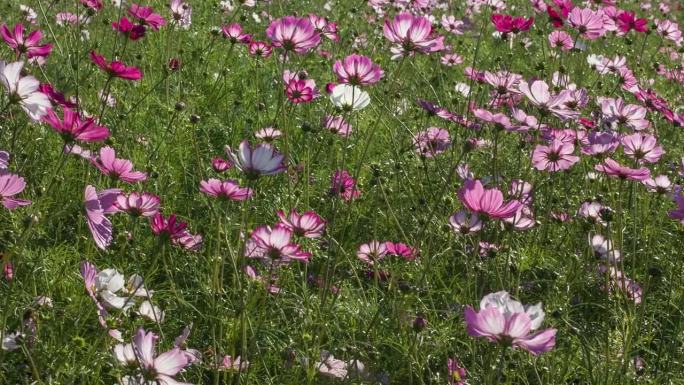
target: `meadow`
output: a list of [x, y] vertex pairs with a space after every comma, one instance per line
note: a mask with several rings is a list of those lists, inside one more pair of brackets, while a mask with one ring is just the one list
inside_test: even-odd
[[684, 177], [684, 40], [679, 26], [684, 14], [680, 1], [589, 0], [211, 0], [4, 0], [0, 6], [0, 332], [0, 384], [82, 384], [161, 385], [188, 384], [399, 384], [403, 385], [554, 384], [684, 384], [684, 193], [680, 185]]

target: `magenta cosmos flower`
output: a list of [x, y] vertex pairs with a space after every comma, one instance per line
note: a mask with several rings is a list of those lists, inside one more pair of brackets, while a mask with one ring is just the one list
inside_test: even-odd
[[318, 238], [322, 236], [325, 230], [326, 225], [326, 221], [313, 211], [309, 211], [299, 214], [296, 210], [292, 209], [286, 217], [285, 213], [281, 210], [277, 210], [277, 214], [283, 226], [291, 230], [295, 235], [310, 238]]
[[567, 170], [579, 161], [579, 157], [574, 155], [573, 154], [575, 149], [573, 143], [565, 143], [555, 138], [548, 146], [540, 145], [535, 148], [532, 154], [532, 163], [536, 170], [554, 172]]
[[27, 58], [40, 57], [47, 57], [51, 52], [52, 48], [52, 44], [40, 44], [43, 35], [40, 30], [33, 31], [28, 34], [28, 36], [25, 36], [25, 27], [21, 24], [16, 24], [12, 30], [9, 29], [4, 23], [0, 29], [0, 35], [7, 44], [15, 51], [17, 58], [26, 53]]
[[78, 113], [64, 106], [63, 111], [63, 118], [61, 121], [52, 108], [48, 110], [47, 115], [43, 117], [43, 121], [48, 124], [60, 134], [66, 143], [70, 143], [75, 141], [84, 142], [97, 142], [102, 141], [108, 138], [110, 133], [107, 127], [97, 125], [94, 118], [90, 117], [82, 120]]
[[94, 63], [111, 77], [116, 77], [128, 80], [138, 80], [142, 78], [142, 72], [137, 68], [133, 66], [126, 66], [122, 61], [116, 61], [108, 62], [104, 57], [97, 54], [91, 50], [90, 55], [91, 61]]
[[634, 169], [621, 165], [611, 158], [606, 158], [602, 163], [595, 166], [595, 169], [608, 175], [608, 176], [617, 177], [621, 179], [627, 179], [641, 182], [650, 177], [650, 171], [648, 168], [642, 167], [638, 169]]
[[264, 42], [260, 41], [250, 41], [248, 45], [248, 51], [250, 55], [259, 58], [266, 58], [270, 56], [272, 52], [272, 49], [270, 45]]
[[333, 64], [333, 69], [340, 83], [347, 83], [358, 86], [364, 86], [371, 85], [379, 81], [382, 77], [384, 73], [382, 69], [373, 63], [370, 58], [362, 55], [352, 54], [342, 60], [338, 60]]
[[514, 216], [522, 204], [517, 200], [512, 200], [508, 202], [503, 202], [503, 195], [501, 191], [497, 189], [485, 189], [480, 181], [470, 179], [465, 181], [464, 185], [458, 192], [458, 196], [461, 202], [471, 211], [475, 213], [482, 213], [494, 219], [501, 219]]
[[605, 34], [604, 23], [602, 15], [588, 8], [584, 8], [574, 7], [568, 16], [568, 21], [570, 25], [580, 33], [580, 35], [587, 39], [592, 40], [597, 39]]
[[113, 29], [121, 33], [130, 39], [130, 40], [135, 41], [143, 37], [144, 37], [146, 30], [144, 26], [132, 23], [128, 18], [123, 17], [117, 22], [113, 22], [112, 25]]
[[252, 36], [243, 32], [243, 29], [241, 25], [237, 23], [231, 23], [233, 24], [223, 26], [221, 30], [222, 30], [223, 36], [232, 44], [240, 43], [243, 44], [247, 44], [251, 42]]
[[141, 6], [137, 4], [133, 3], [128, 11], [129, 15], [137, 19], [142, 24], [148, 26], [152, 29], [156, 31], [162, 26], [166, 24], [166, 20], [160, 15], [154, 12], [152, 7], [145, 6]]
[[169, 217], [165, 217], [160, 213], [158, 212], [151, 218], [150, 223], [151, 229], [154, 235], [166, 238], [170, 241], [172, 245], [179, 246], [187, 250], [194, 251], [198, 250], [202, 246], [202, 235], [192, 235], [187, 229], [187, 222], [179, 221], [176, 215], [172, 213]]
[[31, 204], [31, 200], [26, 200], [14, 198], [14, 196], [20, 193], [25, 189], [26, 185], [24, 178], [14, 174], [6, 173], [3, 172], [0, 176], [0, 197], [2, 200], [2, 205], [9, 210], [13, 210], [20, 206], [25, 206]]
[[437, 52], [444, 49], [444, 37], [440, 36], [434, 37], [431, 23], [427, 18], [420, 16], [415, 16], [409, 13], [405, 12], [398, 15], [391, 21], [385, 20], [383, 28], [384, 35], [388, 40], [394, 44], [391, 50], [394, 59], [401, 56], [413, 56], [416, 52], [425, 53]]
[[467, 371], [463, 366], [457, 359], [453, 358], [448, 358], [447, 361], [448, 381], [449, 385], [466, 385]]
[[86, 221], [97, 247], [104, 250], [109, 246], [112, 240], [112, 225], [106, 215], [118, 212], [118, 209], [114, 204], [122, 190], [117, 189], [108, 189], [97, 192], [94, 186], [87, 185], [84, 192], [86, 215]]
[[277, 19], [271, 22], [266, 31], [267, 36], [271, 40], [274, 47], [282, 48], [287, 52], [292, 51], [299, 54], [304, 54], [318, 46], [320, 43], [320, 35], [311, 23], [308, 18], [299, 18], [292, 16], [287, 16]]
[[435, 127], [431, 127], [426, 130], [414, 135], [413, 142], [415, 150], [421, 157], [431, 158], [447, 150], [451, 143], [448, 131], [442, 128]]
[[632, 30], [643, 33], [648, 31], [648, 20], [643, 18], [637, 18], [635, 12], [631, 11], [621, 11], [617, 16], [617, 25], [619, 30], [622, 34], [626, 34]]
[[160, 198], [153, 194], [145, 192], [141, 193], [136, 192], [132, 192], [127, 196], [121, 193], [117, 198], [115, 205], [119, 211], [128, 213], [130, 215], [136, 217], [140, 216], [145, 217], [153, 217], [159, 212]]
[[480, 302], [480, 311], [476, 312], [470, 305], [465, 308], [465, 319], [468, 334], [474, 337], [484, 337], [491, 341], [503, 345], [526, 350], [535, 356], [551, 350], [555, 345], [555, 338], [557, 330], [553, 328], [534, 333], [532, 332], [541, 326], [545, 316], [541, 303], [531, 306], [524, 306], [519, 302], [511, 299], [506, 290], [486, 295]]
[[290, 242], [294, 232], [281, 224], [277, 224], [273, 227], [267, 226], [261, 226], [254, 230], [251, 235], [245, 246], [245, 256], [251, 258], [257, 258], [264, 259], [272, 263], [285, 264], [294, 260], [307, 262], [311, 254], [300, 250], [301, 246]]
[[116, 158], [116, 154], [114, 149], [108, 146], [107, 146], [100, 149], [98, 158], [92, 161], [93, 163], [103, 174], [127, 183], [134, 183], [146, 180], [147, 178], [147, 174], [139, 171], [133, 171], [133, 165], [131, 161], [127, 159]]
[[249, 179], [255, 179], [262, 175], [274, 175], [285, 171], [284, 156], [276, 151], [274, 147], [266, 143], [261, 143], [254, 147], [245, 139], [240, 144], [236, 154], [228, 145], [225, 149], [228, 159], [233, 165], [244, 173]]
[[158, 340], [158, 336], [152, 332], [146, 332], [143, 328], [139, 328], [133, 339], [132, 349], [135, 355], [135, 360], [140, 366], [144, 379], [142, 383], [147, 382], [147, 379], [154, 379], [154, 383], [170, 385], [183, 385], [187, 383], [176, 381], [173, 377], [190, 364], [188, 354], [178, 347], [172, 349], [159, 355], [156, 354], [156, 344]]
[[535, 18], [531, 17], [527, 19], [523, 17], [515, 17], [511, 15], [501, 14], [494, 14], [491, 16], [491, 20], [495, 27], [497, 31], [506, 34], [511, 33], [516, 34], [520, 32], [529, 30], [534, 23], [534, 19]]
[[242, 188], [237, 181], [231, 180], [227, 180], [221, 181], [214, 178], [207, 180], [200, 181], [200, 191], [210, 196], [216, 197], [229, 200], [242, 201], [250, 198], [253, 194], [253, 190], [249, 188]]
[[331, 191], [330, 191], [332, 195], [341, 197], [344, 200], [348, 202], [359, 197], [361, 193], [356, 186], [356, 182], [352, 176], [345, 170], [336, 170], [333, 174], [331, 178]]

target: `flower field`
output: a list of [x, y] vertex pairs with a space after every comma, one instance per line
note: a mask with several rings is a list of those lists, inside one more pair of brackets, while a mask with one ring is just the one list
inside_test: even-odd
[[586, 0], [170, 0], [5, 0], [0, 6], [0, 326], [0, 384], [118, 384], [122, 385], [231, 384], [382, 384], [421, 385], [536, 384], [684, 384], [684, 92], [684, 6], [678, 1]]

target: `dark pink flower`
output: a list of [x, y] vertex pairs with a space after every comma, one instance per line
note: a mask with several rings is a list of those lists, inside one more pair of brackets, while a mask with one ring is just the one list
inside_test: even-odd
[[95, 51], [91, 51], [90, 54], [91, 61], [99, 67], [111, 77], [116, 77], [128, 80], [138, 80], [142, 78], [142, 72], [137, 67], [131, 66], [126, 66], [124, 63], [119, 61], [107, 62], [105, 58], [95, 53]]
[[54, 110], [50, 109], [45, 117], [43, 117], [43, 121], [48, 124], [60, 134], [67, 143], [75, 141], [86, 142], [97, 142], [102, 141], [108, 138], [110, 133], [107, 127], [97, 125], [94, 118], [87, 118], [82, 120], [78, 113], [64, 106], [62, 120], [55, 114]]
[[123, 16], [118, 22], [113, 22], [112, 25], [113, 29], [127, 36], [130, 40], [134, 41], [144, 37], [146, 30], [144, 26], [131, 23], [130, 20]]
[[18, 57], [26, 53], [27, 58], [40, 57], [47, 57], [51, 52], [52, 48], [52, 44], [40, 44], [43, 35], [41, 31], [37, 30], [29, 33], [28, 36], [24, 36], [25, 32], [25, 27], [21, 24], [16, 24], [11, 31], [5, 23], [0, 28], [0, 35], [7, 44], [13, 49]]
[[222, 32], [225, 38], [229, 40], [233, 44], [237, 43], [246, 44], [250, 43], [252, 38], [250, 34], [246, 34], [244, 33], [241, 25], [237, 23], [233, 23], [222, 27]]
[[141, 6], [137, 4], [133, 3], [128, 11], [129, 15], [137, 19], [140, 23], [145, 25], [156, 31], [162, 26], [166, 24], [166, 20], [160, 15], [154, 12], [152, 7], [145, 6]]
[[250, 41], [248, 45], [248, 50], [249, 54], [256, 57], [265, 58], [269, 57], [272, 53], [272, 49], [270, 45], [264, 42], [258, 41]]
[[418, 254], [416, 248], [400, 242], [394, 242], [388, 241], [384, 243], [387, 251], [387, 255], [399, 256], [407, 260], [415, 260]]
[[229, 169], [233, 166], [230, 162], [220, 157], [214, 157], [212, 160], [212, 167], [215, 171], [220, 173]]
[[77, 108], [77, 104], [74, 97], [72, 100], [67, 100], [64, 94], [55, 90], [53, 86], [47, 83], [41, 83], [38, 90], [47, 96], [52, 103], [60, 105], [63, 107], [72, 108]]
[[98, 11], [102, 10], [103, 6], [103, 3], [99, 0], [81, 0], [81, 3], [88, 8]]
[[495, 27], [497, 31], [504, 34], [511, 33], [516, 34], [520, 32], [529, 30], [534, 23], [534, 19], [535, 18], [531, 17], [527, 19], [523, 17], [515, 17], [511, 15], [499, 14], [496, 13], [491, 16], [491, 20]]
[[648, 32], [648, 21], [643, 18], [637, 18], [635, 12], [631, 11], [623, 11], [618, 14], [617, 19], [617, 25], [621, 33], [625, 34], [633, 30], [637, 32]]
[[344, 201], [350, 201], [359, 197], [361, 193], [356, 186], [356, 182], [346, 170], [338, 170], [333, 173], [331, 180], [331, 194], [337, 196], [341, 197]]

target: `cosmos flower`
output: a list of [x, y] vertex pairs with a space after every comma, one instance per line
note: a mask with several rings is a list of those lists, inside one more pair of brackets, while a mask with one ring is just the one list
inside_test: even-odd
[[250, 41], [248, 45], [248, 50], [249, 54], [253, 56], [262, 58], [266, 58], [270, 56], [272, 52], [271, 46], [264, 42], [258, 41]]
[[657, 144], [657, 139], [652, 135], [637, 133], [623, 136], [620, 142], [623, 146], [625, 155], [626, 155], [640, 162], [653, 163], [657, 163], [664, 153], [663, 148]]
[[469, 180], [465, 181], [464, 185], [458, 192], [459, 200], [470, 210], [475, 213], [482, 213], [494, 219], [501, 219], [514, 216], [521, 204], [518, 200], [512, 200], [504, 203], [503, 199], [503, 195], [499, 189], [485, 189], [479, 180]]
[[133, 338], [132, 349], [135, 355], [136, 361], [142, 373], [141, 377], [148, 379], [155, 379], [154, 383], [170, 385], [189, 385], [186, 383], [177, 381], [173, 378], [190, 363], [187, 356], [179, 347], [175, 347], [168, 351], [161, 354], [157, 355], [156, 350], [156, 345], [159, 337], [154, 332], [147, 332], [140, 327]]
[[427, 158], [431, 158], [445, 151], [450, 147], [451, 143], [449, 132], [443, 128], [431, 127], [416, 134], [413, 139], [413, 143], [415, 150], [419, 155]]
[[420, 16], [415, 16], [407, 12], [403, 12], [395, 16], [393, 20], [385, 20], [383, 27], [383, 33], [385, 37], [394, 44], [391, 50], [394, 59], [403, 56], [412, 56], [417, 52], [426, 54], [440, 51], [444, 49], [444, 36], [439, 36], [435, 37], [432, 30], [432, 24], [427, 18]]
[[581, 36], [589, 40], [593, 40], [597, 39], [605, 34], [603, 18], [600, 14], [588, 8], [583, 8], [575, 7], [569, 12], [568, 19], [569, 24], [579, 32]]
[[553, 349], [555, 342], [556, 329], [546, 329], [537, 333], [533, 332], [540, 327], [544, 319], [544, 314], [541, 303], [531, 306], [524, 306], [519, 302], [512, 299], [506, 291], [501, 291], [496, 293], [488, 294], [481, 300], [480, 311], [476, 312], [470, 305], [465, 308], [465, 319], [468, 334], [474, 337], [484, 337], [491, 341], [502, 345], [526, 350], [535, 356]]
[[128, 11], [128, 14], [135, 18], [142, 24], [147, 26], [156, 31], [162, 26], [166, 24], [166, 20], [160, 15], [154, 12], [152, 7], [137, 5], [139, 4], [132, 3]]
[[273, 227], [267, 226], [260, 226], [252, 232], [245, 246], [245, 256], [249, 258], [258, 258], [263, 259], [272, 263], [285, 264], [293, 260], [307, 262], [311, 255], [310, 253], [301, 251], [301, 246], [290, 242], [294, 232], [282, 224], [277, 224]]
[[358, 111], [367, 107], [370, 103], [370, 96], [366, 92], [355, 86], [347, 84], [339, 84], [334, 87], [330, 96], [330, 99], [335, 107], [339, 108], [346, 111]]
[[559, 48], [564, 51], [568, 51], [573, 48], [575, 44], [572, 37], [567, 33], [563, 31], [556, 30], [549, 33], [548, 40], [551, 47], [555, 47]]
[[534, 19], [535, 18], [531, 17], [527, 19], [523, 17], [515, 17], [511, 15], [494, 13], [491, 17], [491, 20], [495, 27], [497, 31], [506, 34], [511, 33], [516, 34], [524, 31], [528, 31], [534, 23]]
[[7, 173], [5, 167], [0, 175], [0, 198], [3, 206], [9, 210], [13, 210], [19, 207], [28, 205], [33, 203], [29, 200], [15, 198], [15, 195], [19, 194], [25, 189], [26, 185], [24, 178], [15, 174]]
[[253, 192], [252, 188], [242, 188], [237, 181], [231, 180], [227, 180], [221, 181], [214, 178], [207, 180], [200, 181], [200, 191], [210, 196], [216, 197], [229, 200], [240, 201], [248, 199], [252, 196]]
[[96, 142], [103, 141], [109, 137], [110, 133], [107, 127], [97, 125], [93, 117], [82, 119], [77, 112], [70, 109], [71, 108], [63, 107], [63, 119], [59, 119], [54, 110], [49, 109], [43, 119], [44, 122], [48, 124], [60, 134], [66, 143], [71, 143], [75, 141], [84, 142]]
[[243, 29], [241, 25], [237, 23], [231, 23], [233, 24], [223, 26], [221, 29], [224, 37], [232, 44], [240, 43], [243, 44], [247, 44], [251, 42], [252, 36], [243, 32]]
[[357, 251], [357, 256], [360, 260], [369, 265], [372, 265], [381, 260], [388, 254], [388, 251], [385, 242], [375, 241], [376, 240], [360, 245]]
[[362, 55], [352, 54], [341, 60], [337, 60], [333, 65], [333, 72], [337, 75], [338, 83], [347, 83], [356, 86], [364, 86], [371, 85], [379, 81], [384, 74], [383, 70], [372, 62], [370, 58]]
[[11, 31], [5, 23], [0, 28], [0, 35], [10, 48], [14, 50], [18, 58], [25, 53], [28, 59], [36, 57], [47, 57], [51, 52], [52, 48], [52, 44], [40, 44], [43, 35], [42, 31], [38, 30], [30, 32], [26, 37], [24, 24], [16, 24]]
[[0, 81], [7, 91], [9, 102], [13, 104], [18, 104], [27, 114], [32, 120], [37, 121], [47, 114], [52, 107], [47, 95], [39, 91], [40, 83], [34, 76], [21, 76], [21, 72], [25, 63], [20, 61], [9, 63], [0, 60]]
[[453, 229], [455, 233], [460, 234], [466, 235], [478, 232], [483, 228], [483, 224], [481, 220], [477, 214], [462, 210], [455, 213], [449, 217], [449, 223]]
[[597, 164], [595, 167], [596, 171], [602, 172], [612, 177], [617, 177], [621, 179], [627, 179], [640, 182], [650, 177], [650, 171], [648, 168], [642, 167], [638, 169], [634, 169], [621, 165], [611, 158], [606, 158], [601, 164]]
[[116, 61], [108, 62], [103, 56], [99, 55], [94, 51], [90, 51], [90, 60], [111, 77], [115, 77], [128, 80], [138, 80], [142, 78], [142, 72], [137, 67], [131, 66], [126, 66], [122, 61]]
[[171, 11], [171, 24], [178, 27], [182, 29], [189, 29], [192, 23], [192, 6], [188, 3], [182, 0], [171, 0], [169, 7]]
[[127, 159], [116, 158], [116, 154], [114, 149], [108, 146], [105, 146], [99, 150], [99, 157], [93, 160], [93, 163], [103, 174], [127, 183], [136, 183], [147, 179], [147, 174], [139, 171], [133, 171], [133, 165], [131, 161]]
[[277, 210], [277, 214], [281, 224], [292, 231], [294, 235], [301, 236], [308, 238], [318, 238], [322, 236], [325, 230], [326, 225], [326, 221], [313, 211], [309, 211], [299, 214], [296, 210], [292, 209], [286, 217], [285, 213], [281, 210]]
[[263, 175], [274, 175], [285, 171], [284, 156], [276, 151], [270, 144], [263, 143], [253, 146], [245, 139], [240, 143], [237, 154], [227, 145], [225, 149], [228, 159], [233, 165], [244, 173], [249, 179], [255, 179]]
[[547, 146], [543, 145], [537, 145], [532, 154], [532, 163], [536, 170], [554, 172], [567, 170], [579, 161], [579, 157], [574, 155], [575, 146], [571, 143], [564, 143], [559, 140], [555, 139]]
[[348, 202], [359, 197], [361, 193], [356, 186], [356, 182], [352, 176], [345, 170], [337, 170], [332, 174], [331, 183], [331, 195], [338, 196], [344, 200]]
[[287, 16], [277, 19], [271, 22], [266, 31], [267, 36], [272, 42], [273, 47], [281, 48], [287, 52], [294, 52], [298, 54], [303, 54], [309, 52], [320, 44], [320, 35], [311, 23], [308, 18], [298, 18], [294, 16]]
[[94, 186], [87, 185], [84, 192], [84, 196], [86, 215], [86, 221], [97, 247], [104, 250], [109, 246], [112, 240], [112, 225], [107, 215], [117, 213], [118, 209], [114, 204], [122, 190], [116, 189], [108, 189], [97, 192]]
[[323, 127], [343, 137], [346, 137], [350, 135], [352, 130], [352, 126], [341, 116], [334, 116], [328, 115], [323, 118], [322, 123]]
[[118, 195], [115, 205], [119, 211], [128, 213], [130, 215], [136, 217], [140, 216], [145, 217], [153, 217], [159, 212], [160, 198], [153, 194], [145, 192], [141, 193], [136, 192], [132, 192], [127, 195], [123, 194]]

